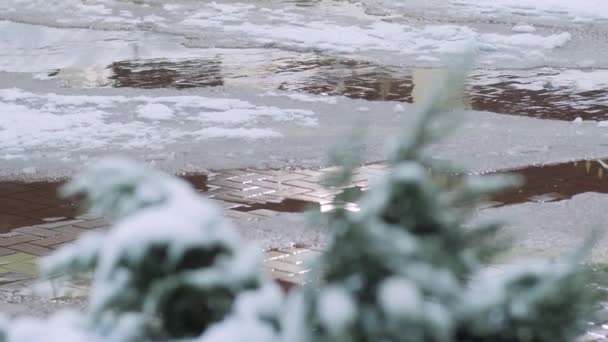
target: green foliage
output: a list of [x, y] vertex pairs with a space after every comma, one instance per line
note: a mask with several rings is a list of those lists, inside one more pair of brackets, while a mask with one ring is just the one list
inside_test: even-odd
[[[109, 159], [98, 164], [66, 186], [66, 194], [83, 196], [90, 207], [98, 213], [111, 214], [117, 222], [107, 235], [91, 234], [82, 238], [73, 246], [64, 248], [44, 261], [43, 270], [48, 276], [67, 275], [94, 270], [87, 320], [94, 330], [103, 336], [110, 336], [127, 320], [135, 327], [132, 332], [137, 339], [158, 340], [198, 337], [215, 324], [231, 317], [238, 294], [277, 287], [261, 274], [261, 250], [242, 241], [230, 223], [222, 217], [221, 210], [201, 197], [184, 182], [123, 160]], [[250, 310], [249, 319], [255, 321], [256, 307]], [[277, 289], [275, 295], [281, 297]]]

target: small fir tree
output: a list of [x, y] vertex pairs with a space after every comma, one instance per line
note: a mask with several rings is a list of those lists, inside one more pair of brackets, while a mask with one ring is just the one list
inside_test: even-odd
[[[64, 328], [66, 334], [78, 332], [76, 341], [102, 340], [115, 341], [172, 340], [200, 337], [207, 342], [206, 333], [222, 336], [214, 325], [218, 323], [244, 326], [248, 335], [241, 335], [242, 342], [252, 338], [262, 341], [274, 341], [278, 332], [278, 316], [282, 295], [280, 288], [260, 273], [262, 257], [260, 249], [241, 240], [234, 228], [223, 216], [219, 208], [200, 196], [184, 181], [151, 170], [129, 161], [110, 158], [97, 164], [65, 187], [65, 195], [82, 195], [92, 211], [114, 219], [116, 223], [107, 234], [91, 233], [78, 240], [74, 246], [66, 247], [44, 260], [42, 270], [47, 276], [69, 275], [93, 270], [93, 280], [86, 315], [55, 316], [48, 321], [20, 321], [30, 326], [28, 338], [38, 335], [36, 340], [64, 341], [48, 339], [44, 332], [51, 324]], [[22, 340], [21, 331], [10, 328], [6, 335], [9, 342]]]
[[[330, 244], [318, 262], [314, 276], [322, 285], [308, 288], [293, 301], [298, 307], [294, 315], [306, 323], [286, 325], [288, 335], [300, 341], [493, 341], [571, 341], [582, 334], [589, 321], [597, 294], [592, 287], [590, 274], [580, 265], [581, 257], [564, 259], [561, 264], [524, 268], [499, 277], [483, 277], [479, 275], [485, 263], [505, 246], [496, 236], [500, 225], [494, 223], [472, 226], [468, 222], [474, 207], [489, 194], [510, 185], [514, 179], [467, 176], [464, 170], [427, 157], [423, 148], [444, 134], [455, 121], [440, 115], [444, 111], [443, 103], [453, 97], [451, 89], [461, 89], [467, 68], [463, 65], [448, 70], [444, 78], [435, 81], [426, 102], [422, 104], [414, 129], [396, 139], [389, 149], [389, 161], [393, 170], [359, 200], [360, 211], [337, 210], [325, 215], [326, 222], [333, 234]], [[330, 178], [331, 185], [338, 186], [349, 184], [354, 166], [353, 157], [347, 155], [342, 169]], [[352, 192], [346, 191], [337, 200], [352, 202]]]

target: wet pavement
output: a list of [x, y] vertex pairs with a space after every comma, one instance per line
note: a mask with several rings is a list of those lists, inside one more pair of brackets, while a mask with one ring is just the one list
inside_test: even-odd
[[608, 193], [608, 162], [605, 160], [582, 160], [584, 161], [570, 162], [551, 165], [537, 166], [532, 166], [508, 171], [509, 172], [523, 177], [524, 183], [518, 188], [503, 194], [496, 195], [491, 199], [499, 205], [507, 205], [528, 202], [551, 202], [569, 199], [576, 195], [589, 192]]
[[[328, 189], [321, 184], [323, 177], [331, 168], [312, 170], [297, 169], [291, 170], [272, 170], [240, 169], [219, 171], [208, 174], [183, 174], [179, 176], [188, 182], [198, 191], [215, 201], [228, 210], [228, 215], [234, 217], [247, 217], [257, 219], [274, 216], [280, 213], [298, 213], [307, 210], [328, 211], [338, 207], [356, 210], [355, 203], [336, 203], [333, 197], [343, 189]], [[492, 196], [488, 205], [493, 207], [530, 202], [538, 203], [559, 201], [569, 199], [576, 195], [589, 192], [608, 193], [608, 160], [597, 159], [527, 167], [493, 172], [488, 174], [514, 174], [522, 176], [524, 183], [515, 189]], [[64, 182], [5, 182], [0, 184], [0, 233], [8, 233], [19, 227], [78, 219], [78, 203], [57, 198], [58, 189]], [[360, 194], [367, 189], [376, 177], [380, 177], [389, 171], [384, 164], [370, 164], [359, 169], [355, 175], [354, 182], [349, 188], [357, 189]]]
[[[183, 89], [188, 88], [232, 86], [246, 86], [269, 90], [284, 90], [324, 96], [341, 96], [372, 101], [396, 101], [412, 103], [418, 101], [424, 89], [443, 69], [411, 69], [312, 53], [301, 53], [264, 49], [212, 49], [206, 51], [207, 58], [176, 60], [166, 59], [124, 60], [99, 69], [76, 69], [52, 71], [48, 76], [61, 79], [66, 85], [76, 87], [124, 87], [148, 89], [163, 88]], [[572, 121], [579, 117], [585, 120], [608, 120], [608, 71], [601, 69], [568, 69], [541, 68], [529, 70], [477, 70], [472, 73], [461, 103], [457, 107], [483, 111], [540, 118]]]

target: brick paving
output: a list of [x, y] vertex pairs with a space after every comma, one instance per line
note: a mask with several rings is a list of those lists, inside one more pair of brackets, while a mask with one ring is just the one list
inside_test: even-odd
[[[102, 218], [89, 214], [78, 214], [78, 203], [57, 198], [57, 191], [63, 182], [43, 182], [31, 183], [9, 182], [0, 184], [0, 285], [4, 276], [14, 279], [15, 272], [27, 277], [34, 277], [36, 273], [35, 263], [37, 258], [46, 256], [67, 243], [73, 242], [81, 234], [90, 230], [103, 231], [109, 227], [109, 223]], [[228, 217], [251, 220], [261, 220], [278, 215], [281, 212], [299, 212], [307, 208], [331, 203], [335, 194], [339, 193], [340, 189], [326, 189], [320, 183], [324, 174], [333, 170], [332, 168], [317, 170], [264, 170], [244, 169], [226, 170], [208, 175], [182, 175], [184, 179], [193, 185], [195, 189], [215, 202], [224, 209]], [[305, 261], [321, 252], [316, 250], [299, 248], [288, 248], [267, 251], [265, 265], [267, 271], [287, 288], [291, 284], [303, 281], [303, 277], [309, 270]], [[357, 173], [356, 181], [367, 186], [372, 179], [387, 173], [388, 167], [381, 165], [363, 166]]]
[[[252, 220], [263, 220], [277, 215], [281, 212], [299, 212], [312, 206], [325, 210], [331, 207], [335, 196], [341, 189], [327, 189], [321, 183], [323, 176], [336, 168], [331, 167], [317, 170], [291, 169], [287, 170], [231, 169], [205, 175], [190, 174], [181, 176], [197, 190], [224, 209], [228, 217]], [[109, 224], [103, 219], [90, 214], [79, 214], [77, 202], [57, 198], [57, 191], [63, 182], [5, 182], [0, 184], [0, 259], [21, 253], [38, 257], [46, 255], [63, 245], [76, 239], [80, 234], [89, 230], [104, 231]], [[492, 202], [487, 206], [492, 206], [527, 201], [540, 202], [564, 199], [579, 191], [608, 191], [608, 180], [603, 179], [602, 162], [584, 161], [545, 167], [521, 168], [528, 180], [524, 187], [513, 192], [497, 196], [497, 202]], [[374, 179], [389, 172], [387, 164], [378, 163], [361, 167], [356, 171], [351, 185], [366, 190]], [[283, 273], [298, 274], [293, 267], [271, 267], [277, 275], [284, 277]], [[276, 266], [273, 260], [269, 259], [269, 264]]]

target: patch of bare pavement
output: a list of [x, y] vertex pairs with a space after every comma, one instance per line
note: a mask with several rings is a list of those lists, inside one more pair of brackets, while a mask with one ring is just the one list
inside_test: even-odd
[[[322, 183], [323, 176], [333, 168], [311, 170], [298, 169], [286, 170], [268, 170], [246, 169], [225, 170], [207, 174], [184, 174], [179, 176], [190, 183], [195, 189], [216, 202], [227, 211], [228, 216], [242, 218], [244, 217], [258, 219], [275, 216], [281, 213], [298, 213], [309, 209], [325, 211], [338, 207], [356, 210], [356, 205], [352, 203], [335, 203], [334, 198], [342, 189], [326, 188]], [[608, 193], [608, 161], [597, 159], [546, 165], [532, 166], [509, 170], [495, 171], [490, 174], [503, 174], [510, 173], [520, 175], [525, 179], [522, 185], [512, 190], [492, 196], [488, 205], [495, 207], [529, 202], [534, 203], [552, 202], [569, 199], [576, 195], [589, 192]], [[78, 219], [78, 202], [71, 200], [57, 198], [58, 189], [64, 182], [0, 182], [0, 233], [8, 233], [15, 229], [26, 226]], [[362, 167], [358, 170], [350, 187], [355, 188], [362, 192], [368, 189], [373, 180], [387, 173], [389, 169], [383, 164], [371, 164]]]
[[[190, 59], [169, 59], [161, 58], [118, 61], [101, 68], [57, 70], [49, 73], [49, 77], [61, 79], [65, 85], [76, 87], [105, 87], [155, 89], [173, 88], [178, 89], [227, 86], [248, 86], [269, 90], [285, 90], [317, 95], [337, 96], [374, 101], [396, 101], [412, 103], [420, 97], [424, 89], [441, 69], [408, 68], [375, 64], [370, 62], [311, 53], [301, 53], [268, 49], [210, 49], [206, 58]], [[525, 70], [476, 70], [470, 76], [463, 101], [464, 107], [475, 110], [540, 118], [572, 121], [579, 117], [585, 120], [608, 120], [608, 84], [605, 80], [608, 71], [600, 69], [573, 69], [540, 68]]]

